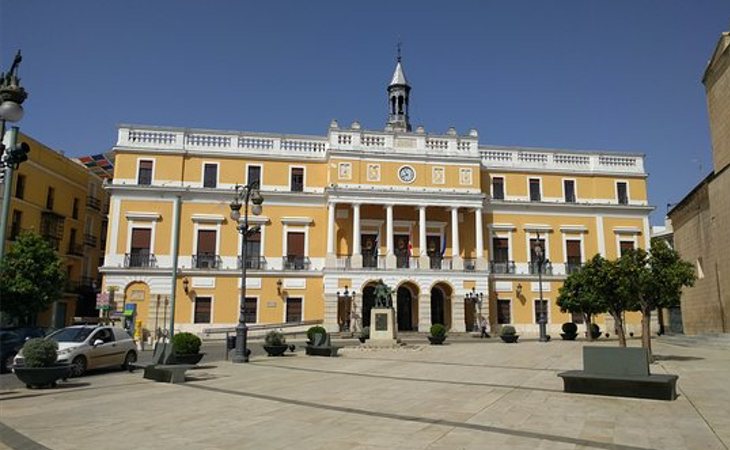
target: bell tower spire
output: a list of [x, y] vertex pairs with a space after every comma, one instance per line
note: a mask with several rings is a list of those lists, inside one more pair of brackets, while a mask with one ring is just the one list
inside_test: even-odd
[[387, 126], [395, 131], [411, 131], [411, 126], [409, 120], [409, 97], [411, 88], [406, 79], [401, 62], [401, 43], [399, 42], [397, 46], [397, 63], [390, 84], [387, 89], [389, 110]]

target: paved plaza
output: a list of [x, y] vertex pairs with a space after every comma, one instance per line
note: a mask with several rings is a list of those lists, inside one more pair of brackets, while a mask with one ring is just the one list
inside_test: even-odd
[[[666, 339], [653, 343], [659, 361], [651, 367], [653, 373], [678, 373], [679, 398], [672, 402], [563, 393], [558, 371], [581, 368], [581, 342], [554, 341], [547, 344], [530, 341], [508, 346], [493, 338], [485, 341], [460, 341], [441, 346], [415, 345], [396, 350], [365, 350], [355, 347], [344, 348], [338, 358], [307, 357], [302, 352], [282, 358], [255, 357], [247, 366], [218, 360], [192, 372], [188, 383], [176, 385], [157, 383], [143, 379], [141, 373], [110, 372], [71, 380], [58, 389], [38, 390], [7, 388], [0, 393], [0, 440], [9, 448], [43, 449], [254, 449], [483, 448], [526, 449], [727, 449], [730, 444], [730, 349], [722, 346]], [[597, 345], [617, 345], [615, 341]]]

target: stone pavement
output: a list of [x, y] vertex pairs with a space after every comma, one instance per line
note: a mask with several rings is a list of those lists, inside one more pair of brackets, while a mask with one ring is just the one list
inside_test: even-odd
[[305, 357], [302, 352], [283, 358], [256, 357], [249, 365], [236, 365], [220, 360], [192, 372], [190, 381], [180, 385], [161, 384], [142, 379], [141, 373], [114, 372], [71, 380], [56, 390], [0, 390], [0, 441], [11, 448], [44, 449], [221, 449], [244, 448], [264, 449], [487, 448], [530, 449], [727, 449], [730, 442], [730, 385], [730, 349], [710, 346], [690, 347], [655, 341], [654, 350], [660, 361], [652, 366], [653, 373], [678, 373], [680, 396], [675, 402], [570, 394], [564, 394], [557, 372], [581, 367], [581, 342], [523, 342], [509, 346], [493, 338], [483, 342], [456, 342], [443, 346], [419, 345], [397, 350], [364, 350], [346, 347], [339, 358]]

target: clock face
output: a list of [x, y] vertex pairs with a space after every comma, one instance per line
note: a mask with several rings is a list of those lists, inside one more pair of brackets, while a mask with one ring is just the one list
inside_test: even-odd
[[410, 183], [414, 181], [415, 177], [415, 172], [413, 168], [409, 166], [404, 166], [399, 169], [399, 170], [398, 174], [401, 181], [405, 183]]

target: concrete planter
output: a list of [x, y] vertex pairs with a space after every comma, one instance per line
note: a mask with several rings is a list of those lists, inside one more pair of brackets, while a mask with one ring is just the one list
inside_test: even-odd
[[284, 344], [282, 345], [264, 345], [263, 347], [266, 352], [267, 352], [268, 356], [282, 356], [286, 351], [289, 347], [288, 345]]
[[561, 336], [563, 340], [565, 340], [572, 341], [576, 339], [577, 335], [577, 333], [570, 333], [572, 334], [566, 333], [561, 333]]
[[71, 370], [71, 366], [67, 365], [57, 365], [59, 366], [43, 367], [18, 367], [14, 368], [14, 372], [18, 379], [25, 384], [27, 388], [31, 389], [34, 387], [47, 387], [45, 386], [55, 387], [58, 380], [67, 378], [70, 374]]
[[442, 345], [446, 338], [446, 336], [428, 336], [428, 340], [430, 341], [431, 345]]
[[506, 343], [517, 343], [518, 341], [519, 335], [515, 335], [500, 335], [500, 338]]
[[175, 354], [170, 364], [189, 364], [193, 365], [197, 364], [201, 361], [205, 354], [206, 353], [198, 353], [194, 354]]

